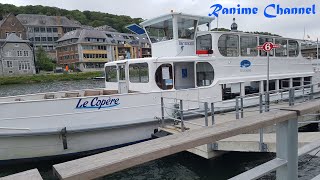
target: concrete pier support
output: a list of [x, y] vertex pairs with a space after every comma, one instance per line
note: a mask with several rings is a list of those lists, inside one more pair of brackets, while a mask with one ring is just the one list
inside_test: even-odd
[[276, 142], [282, 142], [280, 143], [276, 143], [276, 146], [277, 158], [279, 158], [287, 161], [287, 165], [279, 168], [277, 169], [276, 174], [277, 179], [286, 180], [297, 180], [298, 178], [298, 124], [296, 118], [295, 120], [291, 120], [283, 122], [277, 123], [276, 136]]

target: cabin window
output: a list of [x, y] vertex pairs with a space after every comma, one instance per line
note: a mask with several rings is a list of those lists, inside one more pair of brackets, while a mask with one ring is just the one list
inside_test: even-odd
[[311, 77], [304, 77], [304, 85], [307, 85], [311, 84]]
[[106, 66], [105, 68], [106, 82], [117, 82], [117, 70], [116, 66]]
[[275, 44], [276, 44], [280, 45], [280, 47], [275, 49], [275, 53], [276, 57], [287, 57], [287, 40], [281, 39], [275, 39]]
[[257, 37], [247, 36], [241, 36], [240, 39], [240, 46], [241, 56], [256, 56], [258, 55], [257, 48]]
[[232, 84], [223, 84], [221, 85], [222, 91], [222, 100], [228, 100], [233, 99], [238, 96], [240, 96], [240, 89], [241, 91], [240, 83], [236, 83]]
[[148, 65], [147, 63], [138, 63], [134, 64], [130, 64], [129, 67], [129, 79], [131, 83], [147, 83], [149, 82], [149, 78]]
[[[269, 91], [272, 91], [276, 90], [276, 80], [269, 80]], [[265, 80], [263, 81], [264, 85], [264, 91], [267, 91], [267, 81]]]
[[[259, 45], [262, 46], [263, 44], [267, 42], [272, 42], [273, 44], [273, 38], [265, 37], [260, 37], [259, 40]], [[264, 50], [259, 50], [260, 57], [261, 56], [267, 56], [267, 52], [263, 51]], [[273, 56], [274, 54], [274, 50], [272, 50], [269, 52], [269, 56]]]
[[299, 54], [299, 46], [297, 41], [293, 40], [289, 40], [288, 43], [289, 57], [297, 57]]
[[157, 68], [155, 75], [155, 80], [157, 85], [160, 89], [165, 90], [172, 89], [173, 87], [173, 80], [172, 65], [170, 64], [163, 64]]
[[301, 78], [293, 78], [293, 87], [296, 87], [301, 86]]
[[289, 88], [290, 80], [291, 79], [282, 79], [280, 80], [279, 81], [279, 87], [280, 89]]
[[260, 81], [255, 81], [251, 82], [246, 82], [244, 83], [245, 89], [245, 95], [259, 93], [260, 89]]
[[200, 62], [196, 64], [197, 83], [198, 88], [199, 87], [206, 86], [210, 86], [212, 83], [214, 79], [214, 70], [211, 64], [207, 62]]
[[146, 27], [146, 31], [147, 31], [150, 37], [156, 37], [160, 40], [158, 41], [164, 41], [173, 39], [173, 24], [172, 19], [169, 19]]
[[182, 18], [178, 18], [178, 38], [181, 39], [194, 39], [195, 30], [197, 26], [197, 20], [188, 19]]
[[235, 57], [239, 56], [239, 37], [238, 35], [226, 34], [225, 35], [221, 35], [218, 42], [218, 48], [221, 55], [228, 57]]
[[301, 45], [301, 53], [304, 58], [309, 59], [316, 59], [317, 46], [314, 44], [310, 42], [302, 42]]
[[207, 34], [207, 35], [198, 36], [196, 40], [196, 49], [199, 50], [211, 50], [212, 48], [212, 38], [211, 34]]

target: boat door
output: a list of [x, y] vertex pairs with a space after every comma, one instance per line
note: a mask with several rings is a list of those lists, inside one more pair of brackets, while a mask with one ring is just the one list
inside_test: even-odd
[[199, 90], [195, 85], [195, 76], [196, 78], [195, 69], [195, 63], [193, 62], [178, 62], [174, 63], [174, 83], [176, 91], [176, 98], [179, 99], [184, 99], [189, 101], [185, 101], [183, 106], [184, 110], [196, 109], [199, 108]]
[[129, 89], [128, 77], [127, 64], [125, 63], [120, 63], [118, 64], [117, 65], [117, 70], [118, 86], [118, 93], [121, 94], [128, 93]]

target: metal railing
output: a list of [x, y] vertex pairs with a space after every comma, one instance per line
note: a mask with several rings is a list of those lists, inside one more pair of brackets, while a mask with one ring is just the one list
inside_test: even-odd
[[[314, 86], [319, 86], [320, 83], [315, 84], [311, 84], [276, 90], [272, 90], [268, 92], [250, 94], [242, 96], [237, 96], [234, 101], [234, 105], [228, 106], [223, 109], [231, 109], [223, 114], [231, 113], [235, 114], [235, 119], [238, 120], [245, 117], [245, 112], [257, 112], [261, 113], [265, 112], [274, 111], [282, 109], [278, 107], [273, 107], [273, 105], [277, 105], [286, 104], [292, 106], [298, 103], [303, 102], [314, 99], [315, 94], [314, 90]], [[161, 118], [156, 118], [161, 120], [161, 127], [165, 127], [165, 120], [171, 120], [180, 123], [180, 127], [182, 132], [186, 130], [185, 124], [190, 124], [203, 127], [209, 126], [209, 118], [211, 115], [211, 125], [215, 125], [215, 114], [220, 113], [216, 111], [217, 107], [215, 105], [226, 101], [207, 102], [203, 101], [188, 100], [166, 97], [161, 97]], [[191, 114], [204, 116], [204, 125], [188, 121], [184, 117], [187, 113]], [[268, 152], [268, 146], [264, 142], [264, 130], [262, 127], [259, 131], [259, 148], [261, 152]], [[183, 107], [185, 102], [199, 103], [199, 107], [204, 107], [197, 110], [184, 110]], [[308, 121], [306, 122], [299, 122], [299, 124], [315, 123], [318, 121]], [[260, 107], [256, 110], [245, 110], [250, 107]], [[250, 100], [255, 102], [248, 105], [246, 105], [246, 101]], [[216, 143], [212, 146], [213, 151], [217, 149], [217, 145]], [[174, 112], [172, 117], [166, 110], [170, 110]], [[174, 102], [168, 103], [163, 102], [167, 99]], [[171, 104], [174, 106], [170, 107], [166, 106], [166, 104]], [[165, 116], [165, 112], [167, 112], [167, 116]], [[252, 100], [256, 98], [256, 101]]]
[[[209, 116], [213, 117], [212, 118], [212, 124], [214, 124], [214, 103], [211, 103], [210, 110], [208, 106], [209, 103], [207, 102], [196, 101], [190, 100], [186, 100], [174, 98], [166, 97], [161, 97], [161, 118], [157, 118], [161, 120], [161, 127], [165, 127], [165, 120], [169, 119], [178, 122], [180, 122], [180, 127], [182, 132], [185, 131], [185, 125], [183, 124], [187, 123], [192, 124], [198, 126], [209, 126]], [[192, 114], [195, 115], [199, 115], [204, 116], [205, 125], [203, 125], [191, 122], [185, 120], [184, 117], [186, 113]], [[203, 111], [199, 108], [198, 110], [194, 109], [188, 110], [190, 109], [184, 110], [184, 102], [189, 102], [198, 103], [203, 105]], [[165, 98], [166, 99], [174, 101], [172, 102], [174, 103], [164, 103]], [[166, 104], [172, 104], [173, 106], [174, 107], [169, 107], [164, 105]], [[171, 110], [172, 111], [168, 114], [167, 110]], [[165, 115], [165, 111], [167, 115], [166, 117]], [[202, 111], [204, 112], [202, 114], [201, 110]], [[172, 115], [170, 115], [171, 112]]]

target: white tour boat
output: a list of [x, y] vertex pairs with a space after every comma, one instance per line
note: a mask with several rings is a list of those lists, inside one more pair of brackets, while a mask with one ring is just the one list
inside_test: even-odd
[[[256, 48], [266, 42], [274, 42], [281, 47], [270, 52], [270, 90], [274, 90], [313, 83], [317, 83], [316, 73], [310, 61], [301, 55], [301, 47], [302, 41], [283, 37], [252, 34], [235, 31], [229, 32], [220, 32], [208, 31], [214, 18], [176, 13], [172, 13], [142, 22], [141, 24], [147, 33], [152, 45], [152, 58], [133, 59], [110, 62], [105, 64], [105, 88], [101, 89], [35, 94], [0, 98], [0, 160], [20, 159], [64, 155], [95, 150], [112, 148], [149, 139], [159, 123], [155, 117], [161, 117], [161, 97], [191, 100], [184, 103], [183, 109], [201, 109], [202, 104], [196, 102], [220, 102], [216, 105], [220, 108], [234, 106], [235, 96], [265, 91], [266, 83], [267, 60], [266, 53]], [[249, 104], [257, 103], [257, 99], [253, 98]], [[277, 93], [270, 98], [277, 98]], [[320, 91], [316, 87], [313, 91]]]

